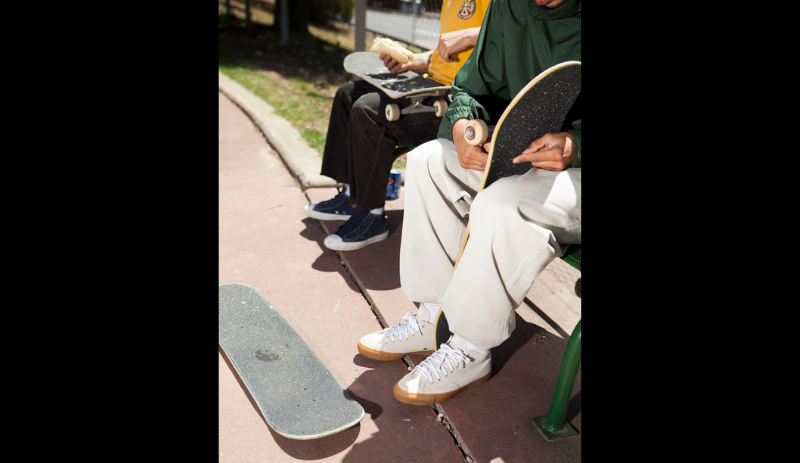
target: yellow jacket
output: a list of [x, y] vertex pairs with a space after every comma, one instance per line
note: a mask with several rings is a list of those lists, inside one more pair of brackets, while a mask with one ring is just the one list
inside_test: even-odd
[[[440, 34], [470, 28], [481, 26], [490, 0], [445, 0], [442, 6], [440, 24]], [[471, 54], [474, 47], [471, 47], [459, 53], [450, 64], [443, 60], [437, 49], [433, 51], [428, 71], [428, 77], [444, 85], [450, 85], [454, 79], [457, 72]]]

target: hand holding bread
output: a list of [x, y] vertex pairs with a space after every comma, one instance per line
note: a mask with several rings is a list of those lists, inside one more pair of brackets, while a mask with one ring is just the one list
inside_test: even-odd
[[376, 38], [374, 41], [372, 46], [369, 51], [379, 54], [384, 53], [392, 57], [400, 64], [406, 64], [413, 58], [414, 53], [408, 50], [391, 39], [385, 38]]

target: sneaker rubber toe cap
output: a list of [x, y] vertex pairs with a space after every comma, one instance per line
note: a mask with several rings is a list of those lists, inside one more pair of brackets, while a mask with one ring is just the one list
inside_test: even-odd
[[389, 232], [387, 231], [368, 239], [360, 241], [345, 242], [340, 235], [332, 234], [326, 237], [323, 243], [326, 247], [332, 250], [345, 251], [357, 250], [379, 241], [385, 240], [388, 236]]

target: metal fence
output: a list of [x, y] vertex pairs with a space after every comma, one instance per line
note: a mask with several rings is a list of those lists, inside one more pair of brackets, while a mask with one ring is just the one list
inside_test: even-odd
[[[437, 47], [440, 30], [440, 17], [443, 0], [356, 0], [356, 12], [349, 25], [355, 29], [356, 35], [356, 49], [360, 52], [372, 44], [364, 44], [364, 30], [380, 36], [388, 37], [420, 49], [424, 51]], [[229, 0], [218, 0], [219, 5], [225, 9], [230, 14], [232, 8], [244, 12], [249, 24], [251, 11], [251, 2], [260, 11], [264, 11], [271, 15], [273, 10], [264, 0], [235, 0], [235, 4]], [[363, 24], [358, 24], [359, 7], [365, 16]], [[288, 31], [282, 30], [282, 43], [288, 43]], [[288, 0], [274, 0], [275, 3]], [[273, 21], [279, 21], [276, 17]]]
[[437, 47], [440, 28], [440, 14], [443, 0], [366, 0], [366, 30], [375, 34], [387, 37], [427, 50]]

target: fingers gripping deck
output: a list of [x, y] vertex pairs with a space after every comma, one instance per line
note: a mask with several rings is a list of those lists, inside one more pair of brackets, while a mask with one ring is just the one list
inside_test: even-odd
[[498, 179], [513, 175], [522, 175], [532, 168], [530, 163], [512, 164], [512, 159], [522, 153], [534, 141], [547, 134], [561, 131], [565, 117], [580, 93], [581, 87], [581, 66], [579, 62], [567, 62], [549, 69], [538, 76], [515, 97], [501, 116], [495, 128], [490, 153], [489, 165], [480, 189], [487, 187]]
[[[525, 150], [536, 140], [547, 134], [561, 131], [566, 117], [572, 107], [576, 105], [581, 91], [581, 63], [577, 61], [568, 61], [554, 66], [542, 72], [528, 83], [507, 106], [494, 127], [484, 176], [478, 189], [479, 193], [497, 180], [513, 175], [523, 175], [533, 167], [530, 162], [515, 164], [511, 161]], [[470, 235], [468, 223], [455, 264], [456, 269], [463, 254]], [[488, 125], [484, 122], [472, 126], [472, 136], [480, 133], [487, 134]], [[468, 142], [474, 144], [473, 139], [468, 131], [466, 135]]]

